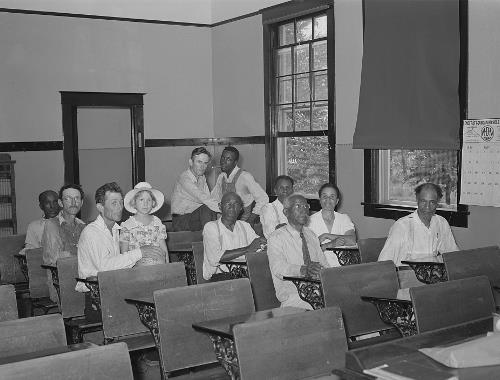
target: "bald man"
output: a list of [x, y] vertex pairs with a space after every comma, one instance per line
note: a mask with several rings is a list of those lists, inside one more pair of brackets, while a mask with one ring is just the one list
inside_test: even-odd
[[208, 222], [203, 229], [204, 259], [203, 266], [203, 279], [216, 281], [230, 278], [226, 275], [228, 271], [226, 267], [219, 264], [220, 259], [231, 260], [244, 255], [249, 252], [255, 252], [261, 249], [261, 246], [266, 243], [266, 239], [257, 235], [249, 223], [237, 219], [243, 209], [243, 203], [239, 195], [233, 192], [228, 192], [223, 195], [219, 206], [222, 212], [221, 218], [215, 221]]

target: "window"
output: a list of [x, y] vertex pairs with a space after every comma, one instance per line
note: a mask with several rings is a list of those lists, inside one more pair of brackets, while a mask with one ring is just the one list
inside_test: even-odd
[[275, 178], [282, 174], [290, 175], [295, 181], [295, 190], [314, 198], [320, 185], [334, 179], [334, 126], [333, 90], [334, 82], [332, 64], [334, 51], [333, 42], [333, 11], [324, 6], [320, 12], [315, 7], [311, 14], [304, 10], [298, 16], [276, 19], [266, 24], [264, 13], [265, 58], [266, 74], [265, 78], [266, 94], [266, 153], [268, 157], [267, 180], [268, 192], [272, 193]]

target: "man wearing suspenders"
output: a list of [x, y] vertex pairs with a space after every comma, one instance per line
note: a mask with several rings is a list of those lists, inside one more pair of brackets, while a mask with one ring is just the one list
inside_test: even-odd
[[285, 175], [281, 175], [277, 177], [274, 188], [274, 191], [277, 196], [276, 200], [263, 206], [261, 213], [261, 221], [264, 235], [267, 239], [271, 233], [283, 226], [288, 222], [287, 218], [283, 212], [283, 203], [284, 199], [293, 193], [294, 180], [290, 177]]
[[269, 202], [269, 198], [263, 188], [258, 184], [250, 173], [241, 169], [237, 165], [239, 158], [239, 151], [232, 146], [224, 147], [220, 160], [220, 163], [222, 172], [218, 177], [214, 188], [211, 193], [213, 198], [220, 200], [225, 193], [234, 192], [238, 194], [243, 202], [243, 212], [239, 219], [247, 222], [252, 225], [257, 224], [263, 206]]
[[259, 237], [248, 223], [237, 219], [242, 209], [242, 202], [240, 197], [235, 192], [227, 192], [222, 198], [220, 206], [222, 213], [221, 218], [215, 221], [208, 222], [203, 229], [204, 258], [203, 265], [203, 279], [215, 281], [229, 279], [226, 267], [219, 264], [220, 259], [232, 260], [249, 252], [254, 252], [262, 250], [266, 242], [265, 238]]

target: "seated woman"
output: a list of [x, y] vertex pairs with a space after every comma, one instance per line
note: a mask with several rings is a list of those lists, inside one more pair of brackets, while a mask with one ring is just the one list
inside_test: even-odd
[[[318, 236], [321, 246], [323, 250], [334, 247], [356, 245], [356, 235], [354, 225], [348, 215], [336, 212], [335, 210], [340, 200], [340, 192], [338, 188], [335, 184], [327, 183], [322, 185], [318, 192], [320, 202], [322, 209], [311, 216], [308, 227]], [[336, 255], [326, 255], [328, 261], [331, 266], [339, 266]]]

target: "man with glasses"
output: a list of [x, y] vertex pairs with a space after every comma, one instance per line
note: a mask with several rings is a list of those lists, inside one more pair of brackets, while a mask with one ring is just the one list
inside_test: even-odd
[[397, 266], [401, 265], [401, 261], [419, 259], [432, 257], [437, 261], [437, 256], [441, 253], [446, 252], [457, 251], [458, 249], [450, 227], [446, 219], [436, 214], [436, 210], [443, 194], [441, 188], [437, 185], [433, 183], [425, 183], [416, 187], [415, 192], [417, 204], [417, 209], [411, 214], [397, 220], [391, 228], [385, 244], [379, 256], [378, 260], [392, 260]]
[[308, 309], [312, 308], [309, 304], [300, 299], [295, 285], [290, 281], [283, 280], [284, 276], [318, 277], [320, 270], [324, 267], [329, 267], [325, 256], [313, 231], [306, 227], [309, 220], [309, 206], [305, 198], [298, 194], [292, 194], [284, 200], [283, 211], [288, 221], [286, 225], [278, 229], [269, 236], [268, 243], [268, 252], [269, 264], [277, 297], [282, 307], [293, 306]]
[[[77, 256], [77, 244], [81, 233], [85, 226], [85, 223], [75, 216], [80, 212], [83, 202], [84, 193], [80, 185], [73, 184], [66, 184], [59, 191], [59, 206], [62, 208], [58, 215], [46, 221], [42, 237], [42, 251], [44, 264], [55, 266], [57, 259], [64, 257]], [[53, 287], [50, 273], [48, 271], [48, 278], [50, 297], [52, 301], [57, 301], [57, 295]]]

